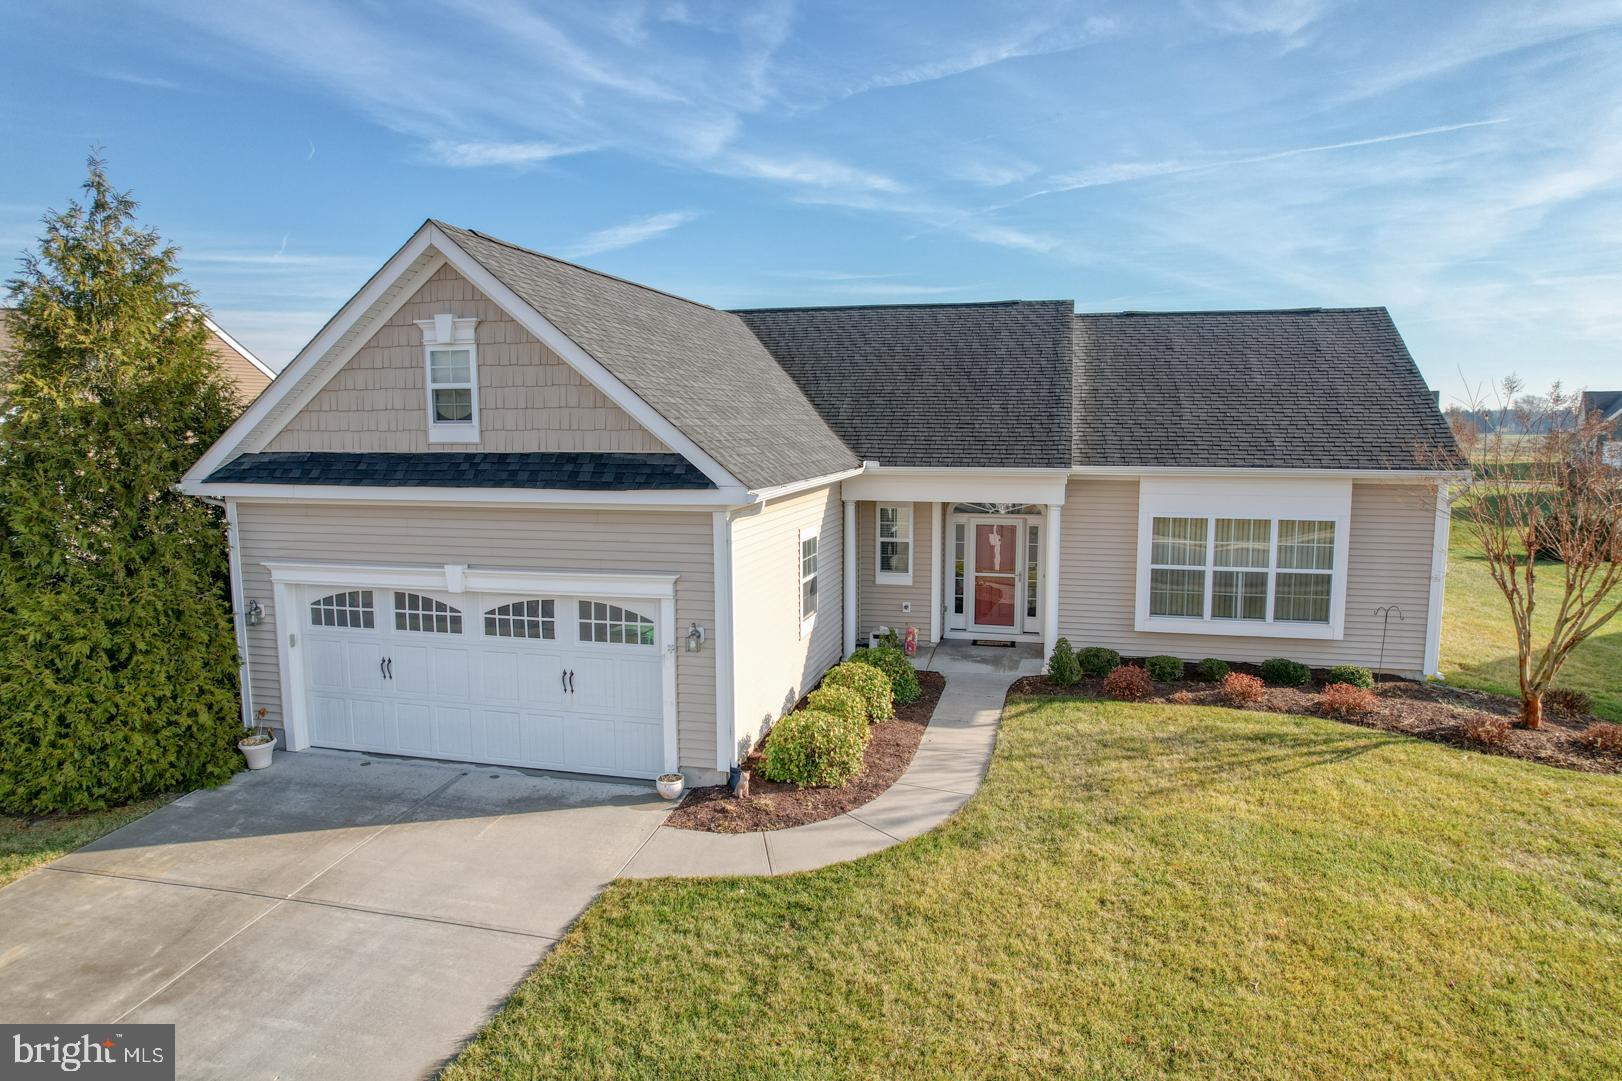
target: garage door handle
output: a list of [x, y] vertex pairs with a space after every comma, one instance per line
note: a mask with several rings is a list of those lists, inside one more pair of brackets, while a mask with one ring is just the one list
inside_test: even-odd
[[386, 664], [386, 659], [380, 658], [379, 662], [380, 678], [385, 679], [387, 678]]
[[387, 678], [392, 681], [392, 657], [385, 658], [387, 669]]
[[570, 693], [574, 693], [574, 673], [572, 669], [568, 673], [568, 688]]
[[560, 670], [560, 686], [563, 693], [568, 693], [568, 674], [567, 670]]

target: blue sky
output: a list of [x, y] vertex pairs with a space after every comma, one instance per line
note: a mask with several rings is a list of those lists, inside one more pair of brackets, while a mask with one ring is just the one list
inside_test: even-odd
[[1072, 297], [1084, 311], [1387, 304], [1430, 381], [1452, 400], [1467, 384], [1517, 371], [1538, 388], [1556, 377], [1576, 386], [1622, 384], [1622, 2], [1337, 4], [1326, 0], [1195, 0], [1149, 3], [598, 0], [588, 3], [455, 0], [319, 4], [296, 0], [0, 3], [9, 49], [0, 80], [0, 249], [26, 247], [42, 212], [74, 194], [88, 146], [103, 146], [116, 181], [142, 200], [144, 218], [181, 246], [186, 270], [227, 329], [279, 367], [427, 216], [436, 216], [724, 307]]

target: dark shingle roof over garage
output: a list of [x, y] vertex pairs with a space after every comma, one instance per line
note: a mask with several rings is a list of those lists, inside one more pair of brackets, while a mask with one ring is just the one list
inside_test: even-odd
[[1070, 301], [987, 303], [743, 310], [738, 313], [794, 379], [834, 429], [860, 456], [886, 466], [1061, 467], [1069, 464], [1072, 305]]
[[1385, 308], [1076, 315], [1074, 335], [1075, 370], [1074, 459], [1077, 465], [1356, 469], [1409, 469], [1434, 467], [1438, 455], [1457, 454], [1451, 432]]
[[471, 257], [546, 318], [748, 488], [760, 489], [832, 474], [856, 467], [860, 463], [736, 315], [575, 265], [441, 222], [434, 222]]
[[241, 454], [207, 477], [205, 483], [238, 484], [294, 484], [393, 487], [444, 487], [621, 491], [628, 490], [713, 489], [715, 484], [681, 455], [672, 454], [533, 452], [438, 452], [416, 453], [319, 452], [261, 452]]

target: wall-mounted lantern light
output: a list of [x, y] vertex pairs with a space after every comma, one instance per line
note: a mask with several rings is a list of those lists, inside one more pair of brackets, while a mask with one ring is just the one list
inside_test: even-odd
[[686, 636], [686, 651], [692, 653], [701, 652], [705, 639], [705, 629], [695, 623], [691, 623]]
[[251, 599], [247, 602], [243, 615], [245, 626], [256, 626], [262, 623], [264, 616], [264, 610], [259, 601]]

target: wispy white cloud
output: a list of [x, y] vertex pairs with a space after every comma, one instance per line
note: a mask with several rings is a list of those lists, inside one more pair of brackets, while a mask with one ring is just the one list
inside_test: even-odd
[[138, 86], [156, 89], [173, 90], [181, 89], [181, 85], [173, 80], [141, 72], [110, 69], [93, 72], [96, 77]]
[[567, 253], [572, 259], [624, 248], [647, 241], [676, 229], [700, 216], [698, 211], [682, 210], [655, 214], [590, 233], [568, 249]]
[[1296, 40], [1303, 31], [1323, 17], [1330, 5], [1323, 0], [1185, 0], [1185, 8], [1199, 20], [1223, 32], [1244, 35], [1275, 35], [1290, 41]]
[[967, 293], [984, 287], [977, 285], [928, 285], [897, 282], [875, 282], [851, 282], [825, 287], [825, 292], [856, 297], [883, 298], [919, 298]]
[[912, 86], [962, 75], [1009, 61], [1069, 52], [1108, 37], [1118, 29], [1118, 23], [1112, 18], [1094, 15], [1072, 22], [1038, 21], [998, 40], [972, 43], [962, 51], [952, 55], [931, 57], [915, 64], [872, 74], [846, 90], [847, 97], [888, 88]]
[[762, 179], [821, 188], [839, 188], [861, 191], [899, 193], [907, 190], [900, 182], [888, 176], [824, 158], [805, 154], [793, 154], [782, 156], [737, 152], [727, 156], [725, 164], [739, 174]]
[[550, 142], [534, 141], [462, 141], [439, 139], [429, 144], [428, 151], [432, 158], [445, 165], [467, 168], [498, 166], [517, 166], [538, 164], [555, 158], [583, 152], [589, 148], [561, 146]]

